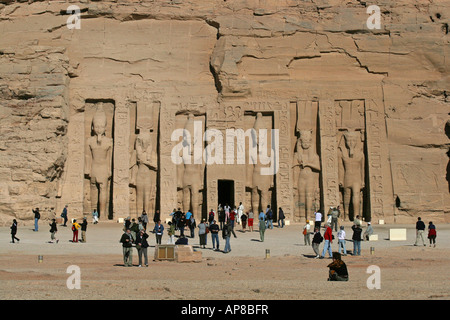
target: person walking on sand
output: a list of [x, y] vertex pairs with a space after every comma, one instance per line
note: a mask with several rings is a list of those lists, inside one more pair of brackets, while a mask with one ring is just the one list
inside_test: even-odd
[[332, 234], [332, 230], [329, 224], [327, 223], [326, 222], [324, 226], [326, 229], [324, 236], [325, 241], [324, 246], [321, 257], [319, 258], [325, 258], [325, 255], [327, 251], [328, 251], [330, 259], [331, 257], [332, 259], [332, 251], [331, 247], [333, 235]]
[[281, 228], [284, 228], [285, 224], [285, 216], [284, 212], [280, 206], [278, 216], [278, 227], [280, 227], [280, 221], [281, 223]]
[[139, 262], [139, 267], [142, 267], [142, 256], [144, 256], [144, 262], [146, 267], [148, 267], [148, 260], [147, 249], [149, 246], [147, 239], [149, 235], [145, 232], [145, 229], [143, 229], [137, 234], [136, 241], [136, 248], [138, 252]]
[[[65, 205], [61, 214], [61, 216], [64, 220], [63, 226], [66, 227], [67, 227], [68, 215], [68, 205]], [[97, 219], [98, 217], [98, 212], [97, 214]]]
[[171, 221], [168, 222], [169, 228], [168, 233], [169, 239], [167, 244], [175, 244], [175, 239], [174, 241], [175, 235], [175, 223], [174, 223]]
[[259, 216], [259, 225], [260, 241], [263, 242], [264, 242], [264, 235], [266, 227], [266, 214], [265, 216], [264, 212], [261, 212]]
[[306, 223], [304, 227], [303, 228], [303, 232], [302, 232], [304, 236], [304, 245], [311, 245], [310, 236], [310, 230], [311, 226], [310, 225], [309, 220], [306, 220]]
[[20, 239], [16, 237], [17, 231], [17, 227], [18, 225], [16, 219], [13, 219], [13, 222], [10, 228], [11, 230], [11, 239], [12, 239], [11, 243], [15, 243], [15, 241], [16, 239], [19, 243], [20, 241]]
[[121, 236], [120, 242], [122, 243], [123, 251], [123, 256], [124, 266], [127, 267], [132, 267], [132, 246], [134, 242], [134, 240], [131, 234], [131, 230], [130, 229], [126, 229], [125, 233]]
[[428, 231], [428, 238], [430, 243], [430, 247], [431, 247], [433, 243], [433, 246], [436, 247], [436, 237], [437, 235], [436, 228], [432, 221], [429, 222]]
[[316, 259], [320, 257], [319, 250], [320, 243], [323, 241], [323, 238], [320, 232], [320, 229], [316, 227], [314, 229], [314, 235], [312, 241], [312, 248], [316, 255], [315, 257]]
[[48, 243], [53, 243], [53, 242], [55, 239], [57, 244], [60, 241], [56, 238], [57, 228], [56, 219], [52, 219], [52, 223], [49, 223], [51, 236], [51, 241]]
[[338, 248], [338, 253], [341, 253], [341, 250], [343, 250], [343, 255], [346, 256], [347, 254], [346, 247], [346, 243], [345, 236], [346, 238], [346, 233], [344, 229], [344, 226], [340, 226], [340, 229], [337, 234], [338, 240], [338, 244], [339, 250]]
[[222, 232], [222, 236], [225, 241], [225, 247], [223, 252], [225, 253], [229, 253], [231, 250], [230, 241], [232, 230], [231, 224], [229, 220], [227, 221], [226, 221], [224, 226], [223, 227]]
[[418, 246], [419, 239], [421, 239], [423, 246], [426, 246], [423, 234], [424, 234], [425, 229], [425, 225], [423, 221], [422, 222], [421, 217], [418, 217], [418, 221], [416, 223], [416, 240], [414, 246]]
[[37, 232], [38, 230], [38, 222], [41, 216], [40, 215], [39, 208], [34, 209], [36, 210], [32, 210], [34, 214], [34, 229], [33, 231]]
[[245, 232], [246, 232], [247, 222], [248, 218], [246, 214], [244, 213], [242, 213], [241, 217], [242, 227], [242, 231]]
[[72, 228], [73, 234], [73, 238], [72, 242], [75, 243], [79, 242], [78, 241], [78, 230], [81, 228], [79, 224], [78, 224], [76, 219], [73, 220]]
[[254, 216], [253, 210], [252, 212], [251, 210], [248, 214], [248, 227], [250, 232], [253, 232]]

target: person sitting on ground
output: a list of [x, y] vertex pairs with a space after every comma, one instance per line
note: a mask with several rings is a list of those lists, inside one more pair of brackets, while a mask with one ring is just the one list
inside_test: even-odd
[[183, 235], [181, 235], [177, 240], [175, 243], [177, 245], [188, 245], [188, 239]]
[[329, 269], [329, 276], [328, 281], [348, 281], [348, 271], [346, 265], [341, 259], [341, 254], [337, 252], [333, 252], [333, 261], [327, 266]]
[[373, 233], [373, 229], [371, 225], [371, 221], [370, 223], [369, 221], [365, 232], [364, 233], [363, 238], [368, 241], [370, 237]]

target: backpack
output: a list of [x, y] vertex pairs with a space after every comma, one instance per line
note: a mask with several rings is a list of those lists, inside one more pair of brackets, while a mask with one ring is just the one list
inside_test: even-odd
[[267, 217], [268, 219], [272, 219], [273, 214], [272, 210], [269, 210], [267, 213]]

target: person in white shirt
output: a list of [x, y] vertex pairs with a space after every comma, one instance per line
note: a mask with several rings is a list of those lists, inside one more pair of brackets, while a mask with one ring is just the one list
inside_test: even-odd
[[315, 217], [315, 228], [318, 228], [320, 230], [322, 218], [322, 214], [318, 211], [314, 213]]
[[310, 238], [310, 225], [309, 220], [306, 220], [306, 223], [304, 227], [303, 226], [304, 243], [306, 245], [311, 245]]
[[240, 204], [237, 209], [237, 221], [236, 221], [239, 225], [241, 222], [241, 217], [244, 212], [244, 207], [241, 201]]
[[337, 234], [338, 240], [338, 248], [339, 248], [338, 252], [341, 253], [341, 249], [343, 249], [343, 255], [345, 256], [347, 255], [346, 246], [346, 242], [345, 238], [346, 234], [344, 230], [344, 226], [341, 226], [340, 229]]

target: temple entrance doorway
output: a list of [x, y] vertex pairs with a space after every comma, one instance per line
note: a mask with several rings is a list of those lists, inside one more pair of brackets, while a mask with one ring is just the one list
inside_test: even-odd
[[234, 200], [235, 189], [234, 184], [234, 180], [218, 180], [218, 203], [222, 205], [222, 207], [226, 205], [227, 203], [232, 209], [235, 205]]

